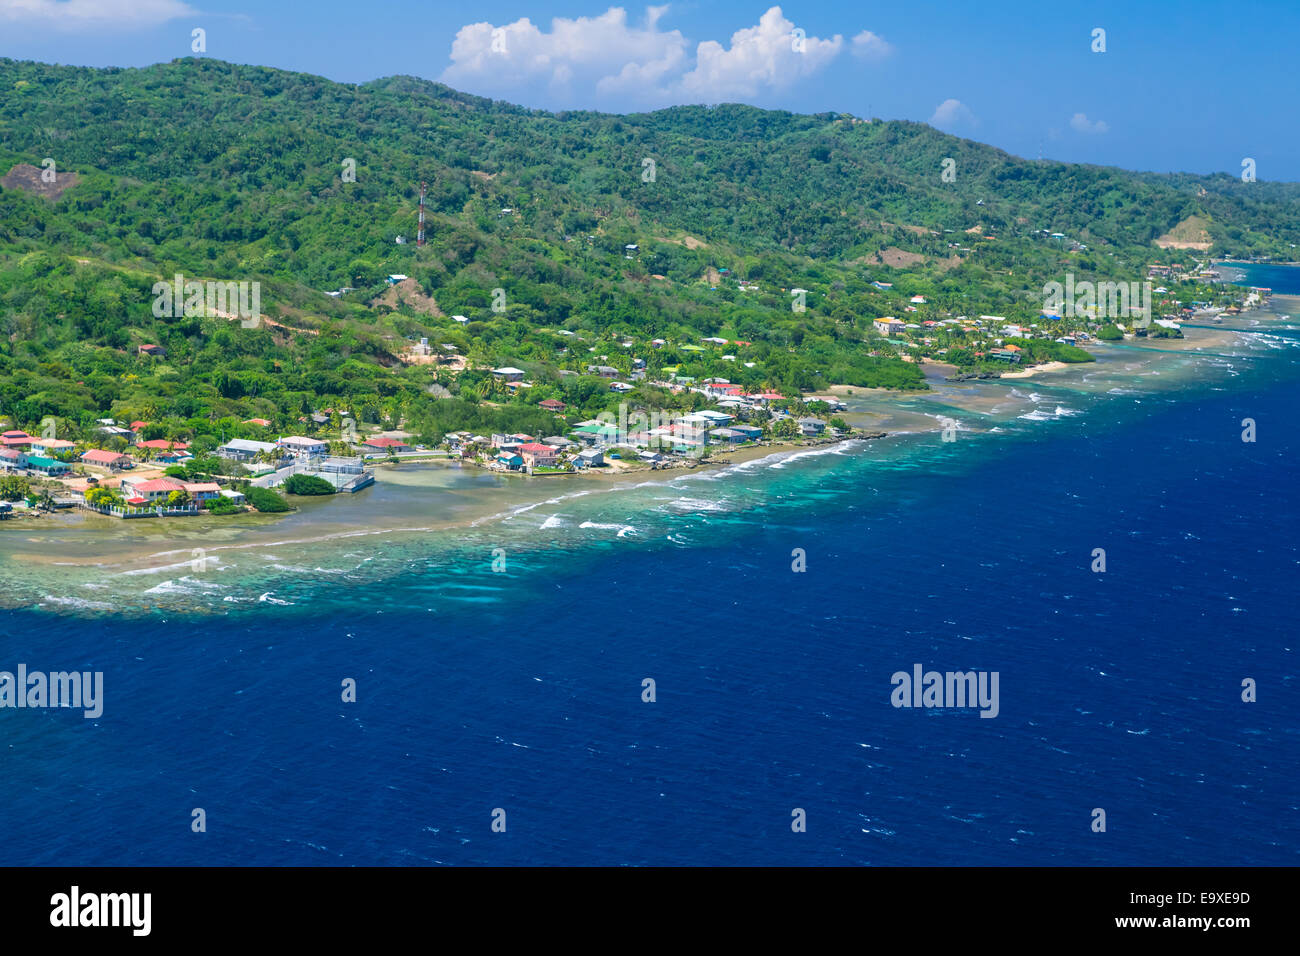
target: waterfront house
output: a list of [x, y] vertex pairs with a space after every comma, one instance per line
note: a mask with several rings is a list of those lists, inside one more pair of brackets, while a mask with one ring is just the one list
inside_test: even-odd
[[368, 439], [361, 444], [362, 450], [368, 453], [395, 453], [412, 451], [412, 447], [403, 441], [393, 438], [380, 436]]
[[738, 433], [742, 436], [742, 440], [749, 441], [757, 441], [761, 439], [762, 435], [761, 428], [754, 426], [738, 424], [729, 425], [731, 431]]
[[148, 480], [134, 479], [129, 477], [121, 480], [121, 492], [129, 504], [141, 504], [166, 499], [172, 492], [185, 490], [184, 483], [170, 478], [159, 478]]
[[710, 438], [724, 444], [739, 444], [744, 442], [747, 438], [741, 433], [731, 428], [723, 427], [714, 429], [710, 433]]
[[583, 467], [599, 466], [604, 464], [604, 454], [601, 449], [585, 449], [576, 456], [575, 463], [580, 462]]
[[328, 444], [324, 441], [301, 436], [288, 436], [280, 438], [277, 445], [288, 454], [301, 460], [324, 456], [328, 451]]
[[517, 454], [521, 457], [524, 464], [530, 469], [540, 467], [552, 467], [556, 465], [558, 460], [558, 453], [556, 449], [546, 444], [532, 442], [519, 445]]
[[1020, 351], [1014, 346], [1010, 346], [1004, 349], [994, 349], [989, 354], [996, 359], [1013, 363], [1019, 363], [1021, 359]]
[[820, 436], [823, 432], [825, 428], [825, 423], [819, 419], [811, 417], [805, 417], [797, 420], [800, 430], [801, 435], [808, 437], [813, 437]]
[[83, 453], [79, 458], [83, 463], [107, 468], [113, 471], [134, 467], [134, 461], [127, 455], [111, 451], [92, 449]]
[[221, 489], [220, 494], [221, 496], [229, 499], [236, 504], [244, 504], [246, 495], [240, 491], [232, 489]]
[[210, 482], [183, 482], [183, 488], [193, 501], [201, 501], [214, 499], [220, 496], [221, 489], [218, 484]]
[[244, 439], [234, 439], [216, 449], [216, 454], [224, 458], [237, 461], [252, 461], [260, 454], [273, 455], [280, 453], [281, 449], [277, 444]]
[[516, 471], [523, 467], [524, 461], [520, 455], [512, 452], [503, 452], [497, 456], [496, 461], [498, 465], [508, 470]]
[[357, 475], [364, 473], [363, 460], [358, 457], [328, 457], [319, 461], [315, 469], [324, 474]]

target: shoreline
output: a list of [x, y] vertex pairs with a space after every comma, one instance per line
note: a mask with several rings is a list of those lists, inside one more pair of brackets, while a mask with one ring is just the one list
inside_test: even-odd
[[[492, 495], [478, 495], [483, 506], [440, 521], [412, 525], [406, 516], [331, 517], [327, 501], [314, 501], [289, 513], [263, 515], [255, 512], [236, 516], [122, 520], [78, 509], [72, 514], [56, 512], [17, 527], [0, 527], [0, 547], [7, 543], [5, 531], [24, 536], [26, 543], [39, 545], [48, 533], [86, 534], [79, 541], [98, 546], [97, 553], [57, 554], [34, 549], [16, 549], [2, 556], [47, 568], [100, 568], [120, 574], [139, 574], [189, 567], [194, 560], [213, 561], [222, 553], [268, 548], [296, 546], [396, 534], [424, 534], [474, 529], [550, 502], [649, 484], [665, 485], [688, 476], [717, 473], [750, 462], [781, 459], [809, 451], [884, 437], [881, 432], [815, 441], [735, 449], [695, 467], [664, 469], [637, 468], [592, 475], [580, 485], [551, 482], [539, 485], [516, 476], [490, 475], [508, 484], [500, 485], [501, 498], [524, 489], [542, 490], [524, 499], [503, 501]], [[454, 465], [461, 471], [475, 473], [483, 470], [457, 461], [421, 463]], [[158, 548], [164, 539], [178, 546]], [[199, 559], [191, 557], [197, 549], [204, 553]], [[159, 533], [170, 530], [181, 532], [171, 535]]]
[[[821, 390], [851, 399], [847, 416], [857, 433], [841, 438], [751, 446], [719, 452], [698, 466], [655, 469], [643, 465], [585, 476], [588, 481], [535, 483], [446, 459], [377, 468], [378, 482], [358, 495], [302, 500], [296, 511], [284, 514], [125, 521], [85, 511], [55, 512], [40, 519], [0, 522], [0, 571], [7, 579], [5, 607], [45, 606], [55, 613], [92, 612], [177, 607], [213, 612], [203, 601], [198, 570], [232, 564], [240, 568], [240, 581], [266, 583], [266, 591], [287, 585], [284, 572], [381, 555], [389, 546], [404, 554], [408, 537], [447, 535], [451, 548], [495, 534], [492, 527], [539, 508], [566, 515], [566, 523], [610, 521], [611, 500], [587, 496], [643, 488], [664, 488], [679, 497], [688, 490], [677, 483], [698, 475], [704, 480], [752, 462], [806, 457], [808, 453], [857, 454], [838, 447], [889, 438], [885, 448], [907, 450], [897, 442], [922, 440], [954, 422], [960, 433], [1006, 431], [999, 426], [1023, 417], [1036, 421], [1077, 413], [1057, 406], [1076, 404], [1061, 394], [1019, 393], [1016, 382], [1031, 375], [950, 383], [933, 377], [926, 392], [839, 386]], [[1112, 393], [1133, 394], [1148, 374], [1169, 385], [1200, 377], [1198, 356], [1210, 357], [1262, 327], [1186, 327], [1186, 338], [1098, 345], [1098, 361], [1055, 368], [1049, 387], [1102, 394], [1089, 383], [1097, 375]], [[262, 563], [225, 560], [256, 553]], [[377, 542], [357, 550], [346, 546], [352, 540]], [[942, 363], [931, 363], [926, 373], [942, 374]], [[504, 523], [501, 539], [516, 533]], [[316, 571], [348, 575], [347, 568]], [[111, 605], [95, 600], [112, 593]], [[126, 586], [135, 579], [146, 591]], [[1050, 371], [1043, 365], [1023, 372]], [[567, 502], [587, 498], [581, 506]]]

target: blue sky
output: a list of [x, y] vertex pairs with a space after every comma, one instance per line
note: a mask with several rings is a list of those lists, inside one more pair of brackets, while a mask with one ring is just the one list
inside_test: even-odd
[[[623, 7], [584, 0], [538, 4], [484, 0], [471, 5], [413, 0], [298, 0], [0, 0], [0, 56], [91, 66], [141, 66], [191, 54], [191, 30], [205, 30], [207, 56], [316, 74], [354, 83], [400, 73], [438, 80], [467, 91], [546, 109], [581, 108], [628, 112], [681, 103], [741, 102], [802, 112], [836, 111], [890, 119], [916, 120], [1020, 154], [1149, 170], [1240, 173], [1244, 157], [1255, 159], [1258, 179], [1300, 180], [1300, 123], [1296, 122], [1300, 72], [1300, 1], [1282, 0], [1233, 4], [1198, 2], [970, 2], [918, 0], [889, 4], [850, 2], [783, 3], [712, 0]], [[1105, 31], [1105, 52], [1093, 52], [1097, 27]]]

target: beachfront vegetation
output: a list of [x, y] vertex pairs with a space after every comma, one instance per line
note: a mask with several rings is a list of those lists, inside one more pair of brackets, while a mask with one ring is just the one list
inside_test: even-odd
[[5, 476], [0, 478], [0, 500], [10, 502], [24, 500], [31, 492], [29, 481], [25, 478], [16, 476]]
[[286, 479], [282, 486], [283, 491], [289, 494], [304, 496], [317, 496], [334, 494], [336, 489], [330, 482], [316, 476], [304, 474], [293, 474]]
[[270, 513], [284, 512], [290, 510], [290, 505], [282, 496], [269, 489], [250, 486], [244, 492], [249, 503], [259, 512]]

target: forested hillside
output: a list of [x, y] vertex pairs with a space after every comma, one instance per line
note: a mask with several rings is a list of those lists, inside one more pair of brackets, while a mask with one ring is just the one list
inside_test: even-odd
[[[1042, 307], [1041, 285], [1066, 273], [1121, 282], [1142, 279], [1146, 263], [1185, 261], [1187, 253], [1153, 244], [1188, 219], [1205, 223], [1215, 252], [1293, 258], [1300, 239], [1300, 186], [1026, 161], [918, 124], [766, 111], [742, 106], [682, 107], [636, 116], [531, 111], [404, 76], [356, 86], [264, 68], [190, 58], [139, 70], [96, 70], [0, 60], [0, 172], [52, 160], [62, 188], [45, 197], [11, 177], [0, 198], [0, 414], [21, 427], [52, 414], [75, 428], [106, 415], [168, 421], [176, 434], [241, 433], [240, 420], [257, 415], [286, 427], [317, 408], [350, 408], [365, 422], [408, 425], [420, 433], [544, 421], [535, 403], [553, 397], [579, 408], [613, 400], [598, 378], [558, 375], [597, 363], [626, 371], [639, 356], [654, 379], [666, 368], [789, 392], [835, 383], [919, 387], [921, 372], [882, 343], [870, 324], [920, 294], [930, 315], [994, 313], [1029, 320]], [[253, 329], [217, 316], [154, 317], [152, 285], [179, 273], [188, 279], [260, 282], [263, 323]], [[536, 387], [510, 398], [486, 370], [507, 363], [526, 370]], [[420, 181], [427, 182], [428, 245], [414, 244]], [[422, 336], [448, 361], [412, 364], [407, 351]], [[726, 338], [728, 349], [682, 349], [707, 337]], [[397, 293], [384, 278], [409, 274], [417, 288]], [[804, 311], [791, 309], [794, 288], [806, 289]], [[163, 357], [140, 356], [141, 344], [161, 344]]]

